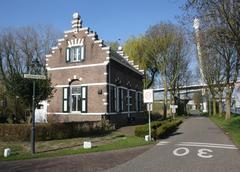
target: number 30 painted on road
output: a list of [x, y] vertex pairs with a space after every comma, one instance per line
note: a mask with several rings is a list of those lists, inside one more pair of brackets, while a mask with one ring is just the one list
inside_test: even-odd
[[209, 152], [211, 152], [212, 154], [213, 151], [209, 149], [200, 149], [199, 148], [198, 153], [197, 155], [202, 158], [211, 158], [214, 156], [209, 154], [208, 156], [207, 154]]
[[[176, 148], [173, 152], [174, 155], [177, 156], [184, 156], [188, 154], [190, 153], [188, 152], [190, 152], [188, 148], [182, 147], [178, 148]], [[213, 152], [212, 150], [208, 149], [199, 149], [197, 155], [202, 158], [211, 158], [214, 156], [210, 154], [207, 153], [212, 152]]]

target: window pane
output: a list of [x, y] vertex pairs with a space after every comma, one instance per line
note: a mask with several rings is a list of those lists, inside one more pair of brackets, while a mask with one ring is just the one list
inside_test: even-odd
[[81, 47], [78, 47], [78, 49], [77, 60], [80, 61], [81, 57]]
[[70, 57], [71, 61], [74, 61], [74, 49], [72, 48], [70, 48]]
[[76, 106], [77, 100], [76, 95], [72, 95], [72, 111], [76, 111]]
[[77, 111], [80, 111], [81, 107], [81, 99], [79, 95], [77, 98], [78, 102], [77, 100], [78, 105], [77, 108], [78, 108]]
[[81, 92], [81, 87], [72, 87], [72, 94], [80, 94]]

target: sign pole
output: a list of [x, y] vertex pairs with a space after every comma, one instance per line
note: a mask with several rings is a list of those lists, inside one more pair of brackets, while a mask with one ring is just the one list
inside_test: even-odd
[[35, 80], [33, 80], [33, 89], [32, 104], [32, 127], [31, 136], [31, 140], [32, 152], [34, 155], [35, 151]]
[[149, 123], [149, 139], [151, 142], [151, 116], [150, 112], [151, 108], [150, 110], [151, 106], [150, 108], [151, 104], [149, 102], [148, 107], [149, 105], [148, 109]]
[[154, 97], [153, 93], [153, 89], [145, 89], [144, 91], [143, 89], [144, 99], [144, 103], [148, 104], [147, 105], [148, 116], [149, 124], [149, 130], [148, 141], [151, 141], [152, 140], [151, 135], [151, 113], [150, 113], [152, 110], [153, 97]]

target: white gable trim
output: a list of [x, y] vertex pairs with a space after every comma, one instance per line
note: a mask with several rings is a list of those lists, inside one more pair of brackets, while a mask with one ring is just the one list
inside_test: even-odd
[[143, 75], [143, 73], [139, 70], [138, 70], [133, 67], [132, 68], [122, 62], [113, 56], [110, 58], [116, 61], [124, 66], [137, 73], [141, 75]]
[[94, 64], [82, 65], [73, 66], [59, 67], [51, 68], [47, 68], [48, 71], [53, 71], [60, 70], [71, 69], [84, 68], [89, 67], [104, 66], [108, 64], [107, 60], [106, 62]]
[[[75, 85], [73, 86], [100, 86], [109, 85], [107, 83], [103, 82], [101, 83], [87, 83]], [[58, 88], [67, 87], [70, 85], [57, 85], [54, 87]]]
[[84, 44], [84, 38], [80, 39], [81, 38], [76, 38], [74, 39], [70, 39], [72, 40], [68, 41], [68, 47], [81, 46], [85, 45]]

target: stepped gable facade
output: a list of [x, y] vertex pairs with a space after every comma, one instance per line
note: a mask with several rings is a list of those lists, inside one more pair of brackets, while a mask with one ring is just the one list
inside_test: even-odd
[[72, 21], [72, 29], [64, 32], [64, 38], [58, 40], [57, 46], [52, 48], [51, 54], [46, 55], [46, 66], [53, 85], [55, 86], [56, 91], [52, 99], [48, 101], [47, 116], [50, 118], [60, 122], [87, 121], [98, 121], [105, 118], [115, 123], [120, 123], [125, 124], [130, 120], [137, 120], [143, 118], [142, 101], [142, 92], [143, 86], [142, 82], [143, 76], [143, 71], [125, 56], [120, 46], [118, 52], [114, 51], [109, 47], [105, 45], [103, 40], [99, 39], [97, 33], [92, 31], [87, 27], [82, 27], [82, 21], [78, 13], [74, 13]]

